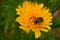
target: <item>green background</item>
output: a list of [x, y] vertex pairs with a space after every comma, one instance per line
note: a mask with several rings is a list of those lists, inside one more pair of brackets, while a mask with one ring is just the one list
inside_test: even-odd
[[[27, 34], [23, 31], [20, 29], [19, 28], [20, 24], [16, 22], [15, 23], [15, 19], [19, 16], [16, 14], [16, 9], [19, 5], [23, 5], [21, 4], [26, 0], [0, 0], [0, 40], [60, 40], [60, 16], [58, 16], [60, 14], [59, 12], [57, 16], [57, 13], [55, 13], [55, 12], [60, 10], [60, 0], [29, 0], [27, 1], [37, 2], [39, 4], [40, 3], [44, 3], [45, 5], [43, 6], [47, 6], [45, 7], [50, 8], [50, 12], [52, 13], [54, 18], [53, 19], [53, 25], [51, 26], [52, 30], [51, 30], [47, 33], [43, 32], [41, 33], [41, 37], [37, 39], [34, 38], [34, 33], [32, 31], [28, 34]], [[56, 16], [55, 17], [55, 15], [56, 15]]]

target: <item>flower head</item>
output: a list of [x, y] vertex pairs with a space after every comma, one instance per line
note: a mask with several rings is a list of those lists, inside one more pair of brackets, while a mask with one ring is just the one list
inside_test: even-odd
[[16, 19], [17, 22], [20, 22], [18, 23], [22, 25], [18, 27], [21, 29], [22, 29], [27, 33], [31, 32], [30, 31], [30, 30], [34, 32], [35, 34], [35, 38], [39, 38], [41, 35], [40, 31], [41, 32], [42, 31], [47, 32], [49, 32], [47, 31], [51, 29], [50, 25], [52, 25], [52, 19], [51, 21], [52, 17], [52, 14], [50, 13], [48, 8], [44, 7], [43, 8], [43, 3], [39, 4], [25, 1], [22, 5], [23, 6], [18, 6], [17, 10], [16, 8], [17, 13], [15, 13], [19, 15]]

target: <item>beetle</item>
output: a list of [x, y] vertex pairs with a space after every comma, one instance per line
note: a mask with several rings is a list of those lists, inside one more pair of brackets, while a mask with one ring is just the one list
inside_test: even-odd
[[35, 19], [34, 22], [36, 24], [42, 22], [43, 22], [43, 18], [41, 17], [39, 17]]

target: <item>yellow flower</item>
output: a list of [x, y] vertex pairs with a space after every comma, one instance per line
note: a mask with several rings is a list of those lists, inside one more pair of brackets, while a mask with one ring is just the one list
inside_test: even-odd
[[17, 22], [20, 22], [18, 23], [22, 25], [18, 27], [21, 29], [22, 29], [27, 33], [31, 32], [30, 31], [30, 30], [34, 32], [35, 34], [35, 38], [39, 38], [41, 35], [40, 31], [41, 32], [42, 31], [47, 32], [49, 32], [47, 31], [51, 29], [50, 25], [52, 25], [52, 19], [51, 21], [52, 17], [52, 14], [50, 13], [48, 8], [44, 7], [43, 8], [43, 3], [39, 4], [31, 2], [26, 1], [21, 5], [23, 6], [18, 6], [17, 10], [16, 8], [17, 13], [15, 13], [19, 15], [16, 19]]

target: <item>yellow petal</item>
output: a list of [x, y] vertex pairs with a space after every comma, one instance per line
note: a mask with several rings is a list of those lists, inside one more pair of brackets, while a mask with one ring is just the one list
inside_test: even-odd
[[40, 9], [42, 9], [44, 5], [42, 2], [41, 4], [39, 4]]
[[19, 26], [19, 28], [24, 30], [27, 29], [23, 26]]
[[52, 15], [49, 19], [53, 19]]
[[30, 29], [26, 27], [22, 26], [19, 27], [19, 28], [24, 30], [27, 34], [30, 32]]
[[49, 25], [52, 25], [54, 23], [49, 23]]
[[24, 31], [28, 34], [30, 31], [30, 29], [28, 28]]
[[50, 26], [46, 26], [46, 29], [47, 27], [50, 31], [51, 29], [51, 27]]
[[40, 31], [36, 31], [35, 33], [35, 37], [36, 39], [40, 37], [41, 35]]
[[39, 30], [46, 32], [48, 32], [48, 29], [42, 28]]
[[51, 30], [51, 27], [49, 26], [44, 26], [43, 24], [43, 27], [48, 29]]

